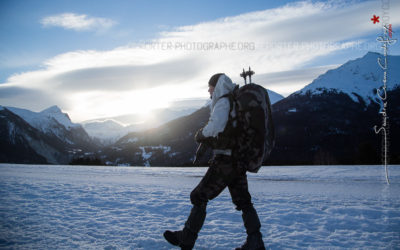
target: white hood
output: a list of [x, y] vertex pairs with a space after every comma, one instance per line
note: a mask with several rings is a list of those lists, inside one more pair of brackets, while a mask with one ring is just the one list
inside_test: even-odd
[[211, 112], [209, 120], [207, 124], [203, 129], [203, 135], [206, 137], [217, 137], [218, 134], [224, 130], [229, 118], [230, 103], [228, 98], [219, 98], [224, 95], [229, 93], [234, 90], [237, 85], [233, 83], [230, 78], [225, 75], [221, 75], [218, 80], [212, 96], [211, 107]]
[[212, 111], [216, 103], [220, 97], [233, 91], [236, 86], [229, 77], [224, 74], [220, 76], [218, 80], [214, 91], [212, 96], [211, 109]]

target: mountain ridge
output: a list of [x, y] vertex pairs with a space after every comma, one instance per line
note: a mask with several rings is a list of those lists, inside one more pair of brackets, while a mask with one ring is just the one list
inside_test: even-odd
[[[68, 164], [76, 153], [89, 150], [92, 151], [96, 149], [97, 145], [88, 135], [81, 125], [72, 123], [67, 114], [62, 112], [60, 108], [56, 106], [52, 106], [40, 112], [35, 112], [24, 109], [9, 107], [2, 107], [0, 110], [0, 116], [1, 124], [0, 129], [3, 135], [1, 149], [2, 149], [1, 158], [9, 162], [10, 158], [5, 152], [14, 156], [14, 153], [10, 153], [9, 148], [15, 148], [21, 155], [25, 155], [26, 159], [31, 159], [27, 152], [31, 152], [33, 156], [39, 155], [46, 160], [39, 160], [39, 163], [64, 164]], [[18, 162], [21, 159], [10, 157]], [[33, 157], [34, 160], [39, 158]]]
[[[304, 94], [308, 92], [314, 95], [320, 94], [325, 91], [334, 91], [346, 93], [356, 102], [360, 101], [360, 96], [368, 105], [371, 101], [379, 103], [375, 90], [383, 85], [382, 81], [384, 72], [379, 66], [377, 61], [379, 57], [383, 58], [382, 54], [375, 52], [369, 52], [362, 57], [352, 60], [351, 60], [336, 68], [329, 70], [315, 79], [309, 84], [302, 89], [292, 94]], [[387, 74], [390, 78], [387, 82], [387, 90], [391, 90], [398, 85], [390, 79], [400, 79], [400, 71], [394, 69], [400, 67], [400, 56], [394, 55], [388, 55], [388, 67]]]

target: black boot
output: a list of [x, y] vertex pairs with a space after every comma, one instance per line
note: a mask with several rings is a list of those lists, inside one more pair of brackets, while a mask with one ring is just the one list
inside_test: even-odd
[[248, 234], [246, 241], [240, 248], [236, 248], [236, 250], [265, 250], [265, 247], [262, 239], [262, 235], [260, 231], [261, 226], [259, 218], [256, 211], [253, 206], [254, 205], [250, 205], [242, 209], [242, 216], [245, 228], [246, 228], [247, 236]]
[[170, 231], [168, 230], [164, 232], [164, 238], [171, 244], [176, 246], [180, 246], [182, 250], [189, 250], [193, 249], [196, 238], [197, 240], [197, 235], [192, 233], [185, 227], [183, 230], [179, 231]]
[[164, 236], [167, 241], [173, 245], [180, 246], [182, 250], [189, 250], [193, 248], [199, 232], [203, 225], [206, 215], [206, 206], [198, 206], [194, 205], [188, 218], [186, 222], [183, 230], [179, 231], [172, 231], [174, 232], [168, 230], [164, 232]]

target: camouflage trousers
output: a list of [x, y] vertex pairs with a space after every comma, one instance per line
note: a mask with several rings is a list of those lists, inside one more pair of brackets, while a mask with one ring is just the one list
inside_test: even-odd
[[241, 210], [246, 207], [252, 205], [251, 200], [251, 196], [248, 190], [248, 185], [246, 171], [238, 169], [235, 164], [233, 164], [230, 156], [220, 155], [216, 155], [213, 159], [207, 172], [200, 182], [191, 193], [190, 198], [192, 204], [202, 207], [206, 207], [208, 201], [215, 198], [227, 187], [228, 187], [232, 200], [235, 205], [237, 210]]

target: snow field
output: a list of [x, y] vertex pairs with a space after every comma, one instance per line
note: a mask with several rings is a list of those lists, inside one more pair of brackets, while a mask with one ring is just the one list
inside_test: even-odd
[[[205, 172], [206, 168], [93, 167], [83, 166], [23, 165], [0, 164], [0, 249], [174, 249], [163, 239], [162, 234], [167, 229], [174, 230], [181, 229], [191, 209], [189, 194], [198, 183]], [[369, 249], [400, 249], [400, 166], [389, 166], [391, 185], [385, 184], [383, 166], [297, 166], [293, 167], [263, 167], [258, 174], [248, 174], [250, 192], [261, 221], [264, 240], [268, 249], [339, 249], [346, 248]], [[194, 249], [233, 249], [243, 243], [246, 236], [240, 212], [236, 210], [226, 189], [219, 197], [208, 204], [206, 221]]]

